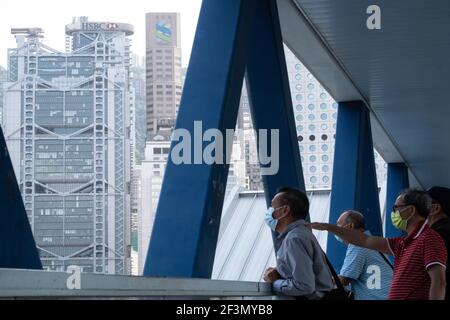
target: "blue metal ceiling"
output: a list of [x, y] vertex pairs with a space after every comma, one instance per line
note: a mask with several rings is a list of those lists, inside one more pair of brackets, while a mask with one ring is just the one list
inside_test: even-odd
[[[361, 98], [367, 102], [373, 114], [374, 142], [387, 161], [405, 161], [421, 185], [426, 188], [435, 185], [450, 186], [450, 108], [448, 104], [450, 100], [450, 0], [380, 0], [376, 1], [356, 0], [289, 0], [295, 1], [299, 15], [304, 20], [303, 30], [296, 33], [291, 30], [295, 23], [291, 21], [282, 22], [285, 41], [337, 100]], [[381, 30], [370, 30], [365, 26], [368, 15], [365, 10], [374, 3], [381, 8]], [[280, 0], [280, 18], [292, 19], [292, 9], [286, 1]]]

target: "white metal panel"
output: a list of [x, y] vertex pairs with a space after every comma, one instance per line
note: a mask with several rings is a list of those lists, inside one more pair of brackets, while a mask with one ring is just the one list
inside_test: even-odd
[[[222, 222], [227, 219], [227, 223], [221, 223], [213, 270], [211, 279], [249, 281], [262, 281], [263, 273], [267, 268], [276, 264], [271, 233], [269, 228], [265, 225], [264, 216], [267, 209], [265, 200], [264, 193], [244, 191], [239, 192], [230, 192], [229, 196], [225, 201], [226, 205], [222, 215]], [[320, 222], [328, 222], [330, 205], [330, 190], [318, 190], [307, 192], [310, 202], [310, 215], [311, 221]], [[313, 232], [322, 248], [326, 252], [327, 232], [314, 230]], [[384, 208], [386, 183], [382, 185], [380, 196], [380, 206]]]

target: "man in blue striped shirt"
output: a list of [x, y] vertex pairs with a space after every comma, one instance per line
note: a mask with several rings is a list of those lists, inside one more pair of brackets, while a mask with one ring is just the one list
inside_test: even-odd
[[[339, 274], [339, 277], [344, 286], [350, 285], [355, 300], [386, 300], [388, 295], [389, 288], [392, 280], [393, 270], [386, 257], [379, 252], [345, 243], [340, 238], [336, 238], [348, 246], [344, 262]], [[365, 217], [359, 212], [350, 210], [343, 213], [337, 221], [337, 225], [346, 228], [357, 230], [370, 236], [370, 231], [365, 231]]]

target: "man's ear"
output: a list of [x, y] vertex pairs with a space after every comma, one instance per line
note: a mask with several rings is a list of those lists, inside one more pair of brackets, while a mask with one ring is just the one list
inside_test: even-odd
[[417, 213], [417, 210], [415, 206], [411, 205], [408, 207], [410, 207], [409, 212], [413, 212], [411, 213], [415, 214]]
[[440, 212], [441, 210], [441, 205], [436, 203], [434, 204], [432, 204], [429, 212], [430, 215], [434, 215]]
[[283, 210], [283, 215], [284, 213], [283, 217], [284, 217], [288, 216], [291, 211], [291, 210], [290, 206], [286, 205], [285, 204], [285, 208]]

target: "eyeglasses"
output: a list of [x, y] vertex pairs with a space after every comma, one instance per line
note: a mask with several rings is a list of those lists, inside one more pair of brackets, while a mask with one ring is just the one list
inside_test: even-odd
[[409, 206], [409, 204], [405, 204], [403, 205], [395, 205], [393, 206], [393, 210], [394, 212], [398, 210], [397, 209], [403, 208], [404, 207]]

